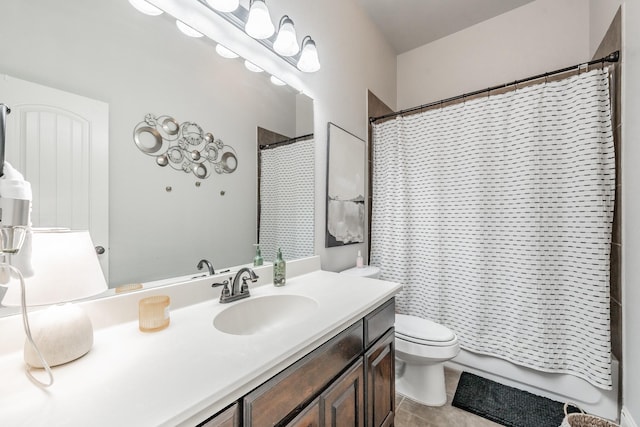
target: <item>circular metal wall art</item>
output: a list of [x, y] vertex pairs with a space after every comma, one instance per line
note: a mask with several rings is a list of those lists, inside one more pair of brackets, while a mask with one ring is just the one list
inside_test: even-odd
[[188, 173], [192, 173], [199, 179], [204, 179], [210, 176], [211, 170], [215, 170], [217, 174], [232, 173], [237, 169], [238, 161], [235, 151], [231, 146], [225, 144], [219, 139], [215, 139], [212, 133], [205, 133], [198, 124], [191, 122], [180, 123], [171, 116], [156, 116], [152, 114], [147, 114], [142, 122], [138, 123], [134, 129], [134, 141], [137, 147], [145, 154], [155, 157], [156, 164], [162, 167], [169, 166], [174, 169]]

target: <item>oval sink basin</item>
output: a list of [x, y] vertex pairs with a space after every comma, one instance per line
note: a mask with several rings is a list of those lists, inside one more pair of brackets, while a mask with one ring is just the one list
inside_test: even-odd
[[227, 308], [216, 315], [213, 322], [215, 328], [222, 332], [235, 335], [248, 335], [265, 333], [299, 321], [302, 318], [309, 316], [319, 306], [316, 301], [307, 297], [296, 295], [271, 295], [259, 297], [250, 297]]

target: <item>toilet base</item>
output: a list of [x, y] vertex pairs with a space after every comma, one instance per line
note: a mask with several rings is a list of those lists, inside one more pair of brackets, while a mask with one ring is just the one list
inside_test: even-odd
[[404, 365], [400, 370], [399, 374], [396, 378], [396, 391], [401, 394], [421, 404], [428, 406], [441, 406], [445, 404], [447, 400], [445, 384], [444, 369], [444, 362], [425, 365], [425, 364], [418, 365], [410, 364], [397, 359], [395, 363]]

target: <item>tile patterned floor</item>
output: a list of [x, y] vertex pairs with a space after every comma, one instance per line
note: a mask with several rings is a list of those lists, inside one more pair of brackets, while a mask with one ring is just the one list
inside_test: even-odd
[[445, 368], [445, 374], [447, 397], [447, 403], [441, 407], [430, 407], [419, 404], [401, 395], [397, 394], [396, 401], [395, 427], [495, 427], [501, 425], [481, 417], [451, 406], [451, 402], [453, 398], [461, 372], [447, 368]]

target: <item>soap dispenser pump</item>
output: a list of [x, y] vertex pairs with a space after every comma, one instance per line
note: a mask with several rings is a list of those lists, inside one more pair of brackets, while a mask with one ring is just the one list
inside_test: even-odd
[[356, 260], [356, 267], [358, 268], [362, 268], [364, 267], [363, 258], [359, 249], [358, 252]]
[[284, 286], [286, 281], [286, 263], [282, 257], [282, 253], [279, 247], [276, 258], [273, 264], [273, 282], [274, 286]]
[[262, 258], [261, 251], [258, 243], [253, 245], [256, 247], [256, 251], [255, 256], [253, 260], [253, 267], [262, 266], [264, 262], [263, 256]]

